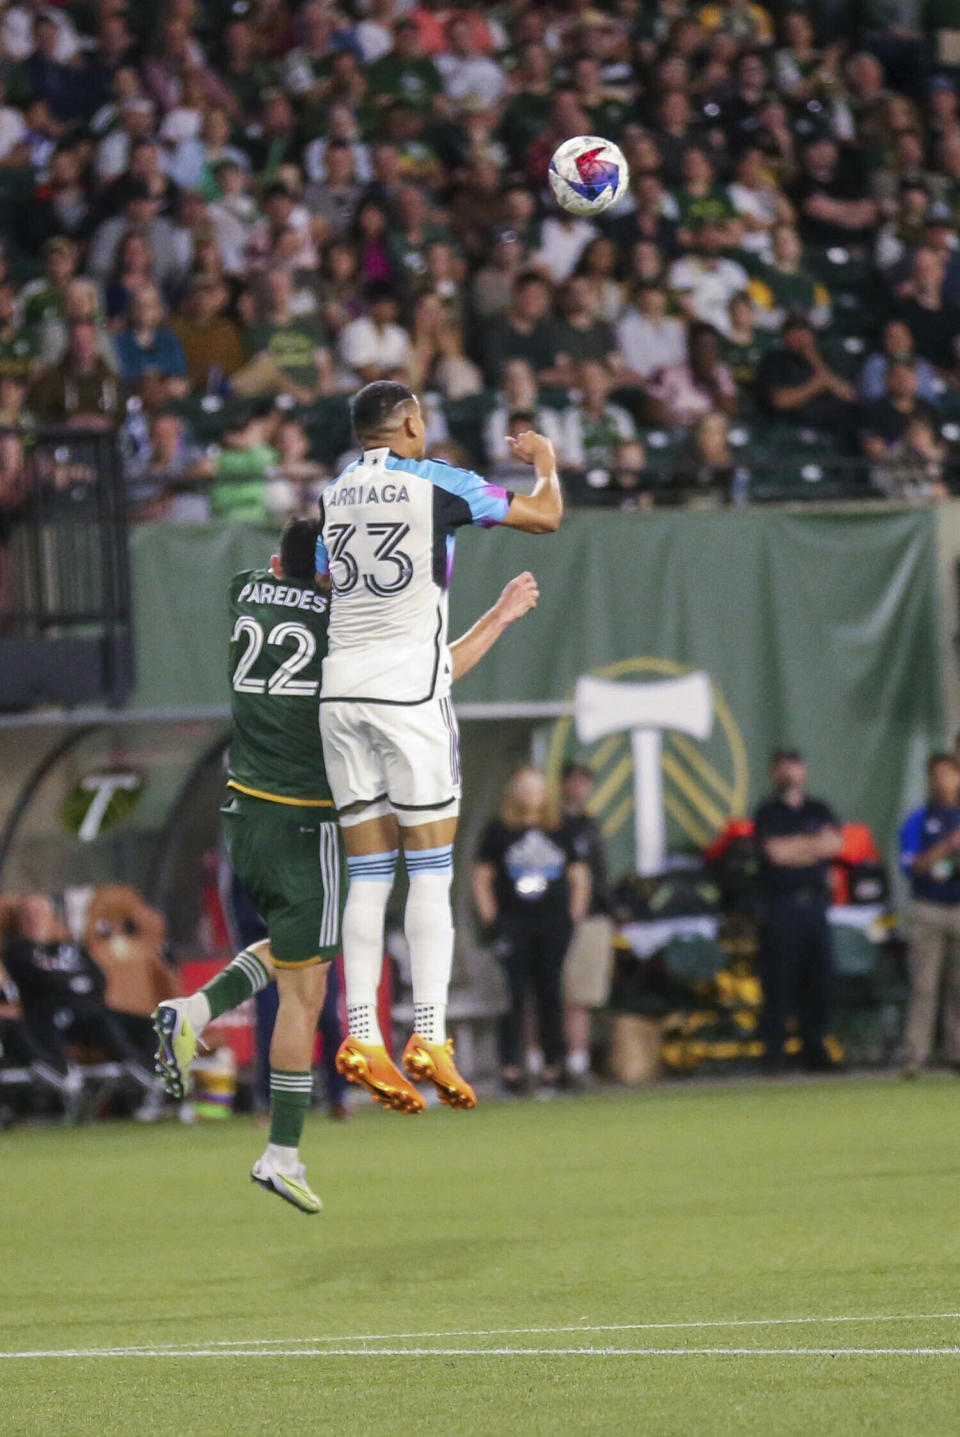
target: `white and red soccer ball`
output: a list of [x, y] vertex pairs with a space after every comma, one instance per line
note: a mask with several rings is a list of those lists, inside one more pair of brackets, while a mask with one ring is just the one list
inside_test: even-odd
[[581, 216], [593, 216], [601, 213], [616, 203], [626, 191], [629, 180], [628, 165], [620, 149], [610, 141], [594, 136], [577, 136], [566, 141], [557, 148], [549, 163], [548, 176], [551, 189], [558, 204], [566, 211]]

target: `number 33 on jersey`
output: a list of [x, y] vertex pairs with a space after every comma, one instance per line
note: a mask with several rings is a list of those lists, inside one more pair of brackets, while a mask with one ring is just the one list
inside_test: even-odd
[[275, 579], [268, 569], [239, 572], [229, 587], [232, 624], [229, 665], [234, 729], [230, 753], [229, 784], [241, 792], [293, 804], [330, 806], [331, 800], [325, 774], [317, 711], [322, 662], [326, 653], [329, 616], [329, 597], [309, 582]]
[[333, 593], [328, 655], [323, 667], [322, 701], [350, 700], [403, 705], [419, 704], [448, 695], [452, 671], [447, 646], [447, 593], [453, 565], [455, 529], [468, 524], [491, 527], [503, 522], [513, 496], [474, 473], [436, 461], [399, 458], [387, 448], [367, 449], [360, 460], [348, 466], [325, 490], [322, 501], [322, 540], [318, 547], [317, 571], [329, 574]]

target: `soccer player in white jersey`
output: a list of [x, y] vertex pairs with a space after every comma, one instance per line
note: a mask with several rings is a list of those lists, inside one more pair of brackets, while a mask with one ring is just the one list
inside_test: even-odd
[[552, 443], [532, 431], [508, 441], [515, 458], [533, 465], [537, 481], [530, 495], [514, 495], [484, 481], [478, 474], [426, 459], [424, 423], [416, 396], [403, 384], [379, 380], [360, 390], [351, 403], [354, 433], [363, 452], [323, 492], [317, 569], [330, 575], [332, 598], [328, 653], [322, 668], [320, 723], [327, 772], [344, 837], [350, 881], [342, 929], [349, 1032], [337, 1055], [338, 1069], [388, 1107], [411, 1113], [423, 1109], [423, 1098], [388, 1056], [378, 1024], [376, 999], [382, 961], [385, 913], [401, 842], [410, 884], [404, 919], [413, 983], [414, 1030], [401, 1060], [408, 1076], [431, 1081], [445, 1104], [473, 1108], [476, 1095], [457, 1070], [444, 1025], [454, 939], [450, 897], [452, 855], [461, 795], [458, 728], [450, 700], [451, 664], [447, 641], [447, 598], [457, 526], [504, 526], [540, 535], [559, 528], [563, 504]]

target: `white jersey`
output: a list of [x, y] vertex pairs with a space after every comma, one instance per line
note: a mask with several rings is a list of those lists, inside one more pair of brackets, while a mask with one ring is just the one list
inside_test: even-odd
[[397, 705], [420, 704], [449, 694], [452, 667], [447, 642], [447, 597], [454, 556], [454, 530], [468, 523], [490, 528], [504, 521], [513, 495], [471, 472], [437, 461], [398, 458], [387, 447], [367, 450], [325, 489], [322, 500], [321, 538], [317, 550], [317, 571], [331, 575], [332, 598], [328, 654], [323, 663], [321, 703], [350, 700]]

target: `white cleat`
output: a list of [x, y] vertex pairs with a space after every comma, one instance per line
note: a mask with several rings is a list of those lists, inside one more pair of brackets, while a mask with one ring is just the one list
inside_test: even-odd
[[291, 1172], [279, 1172], [265, 1153], [254, 1165], [251, 1171], [251, 1179], [268, 1191], [281, 1197], [304, 1213], [311, 1214], [319, 1213], [322, 1209], [322, 1201], [310, 1188], [307, 1183], [304, 1164], [300, 1164]]

